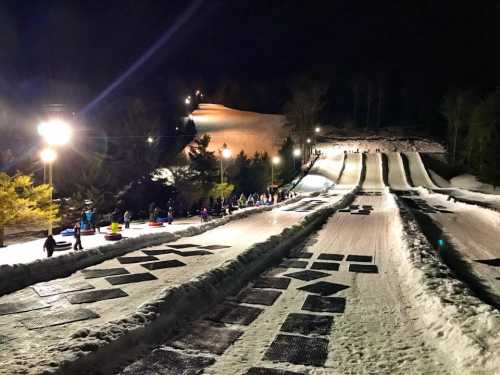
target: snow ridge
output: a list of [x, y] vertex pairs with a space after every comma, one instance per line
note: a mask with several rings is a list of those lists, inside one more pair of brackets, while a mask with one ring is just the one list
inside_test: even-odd
[[47, 258], [26, 264], [4, 265], [0, 266], [0, 296], [23, 288], [36, 283], [69, 276], [76, 271], [128, 253], [144, 247], [154, 246], [167, 242], [172, 242], [183, 237], [188, 237], [200, 234], [231, 221], [240, 219], [253, 214], [271, 210], [281, 206], [299, 201], [305, 196], [299, 196], [271, 206], [265, 206], [246, 209], [218, 219], [199, 225], [194, 225], [174, 234], [169, 232], [151, 233], [133, 238], [124, 239], [118, 242], [112, 243], [82, 252], [75, 252], [52, 258]]
[[408, 296], [412, 301], [412, 305], [420, 309], [421, 313], [419, 323], [435, 337], [431, 337], [441, 349], [452, 357], [450, 361], [458, 368], [461, 374], [491, 374], [498, 370], [500, 363], [500, 357], [498, 351], [500, 347], [500, 313], [474, 296], [464, 283], [454, 278], [449, 269], [441, 263], [433, 248], [423, 234], [414, 216], [402, 201], [393, 195], [399, 210], [399, 223], [405, 247], [401, 253], [401, 278], [408, 291]]
[[248, 282], [271, 265], [277, 263], [300, 241], [319, 229], [336, 210], [352, 203], [359, 188], [357, 185], [339, 200], [304, 217], [301, 222], [283, 230], [279, 235], [272, 236], [264, 242], [255, 244], [235, 259], [228, 261], [219, 267], [184, 284], [161, 290], [157, 298], [138, 307], [136, 313], [126, 318], [108, 323], [90, 330], [86, 329], [77, 331], [64, 343], [48, 348], [50, 352], [56, 353], [59, 360], [57, 367], [52, 364], [44, 368], [46, 374], [79, 374], [92, 373], [92, 369], [98, 368], [103, 372], [107, 372], [105, 366], [113, 366], [109, 359], [114, 358], [113, 364], [140, 351], [139, 342], [143, 345], [150, 344], [162, 337], [163, 339], [186, 321], [194, 319], [204, 313], [227, 296], [237, 291]]

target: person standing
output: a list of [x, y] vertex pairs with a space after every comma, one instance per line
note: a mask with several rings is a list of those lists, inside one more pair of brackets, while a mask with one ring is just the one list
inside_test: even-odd
[[52, 235], [48, 235], [43, 247], [43, 250], [47, 252], [47, 257], [51, 257], [54, 251], [56, 245], [56, 241], [54, 239]]
[[167, 220], [168, 224], [172, 224], [174, 217], [174, 215], [172, 207], [169, 207], [168, 209], [167, 216]]
[[81, 233], [80, 224], [78, 223], [76, 223], [74, 227], [74, 234], [75, 242], [73, 248], [75, 250], [82, 250], [83, 248], [82, 244], [81, 243]]
[[129, 211], [127, 209], [124, 214], [123, 219], [125, 227], [125, 229], [129, 229], [130, 225], [131, 215]]

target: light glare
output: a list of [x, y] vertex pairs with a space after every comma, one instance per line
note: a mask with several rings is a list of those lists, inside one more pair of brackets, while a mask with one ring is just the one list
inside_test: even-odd
[[48, 148], [41, 150], [40, 156], [43, 162], [46, 163], [50, 163], [54, 162], [57, 157], [57, 156], [56, 152], [52, 149]]
[[281, 161], [280, 157], [278, 156], [274, 156], [272, 159], [272, 163], [276, 165], [280, 163]]
[[40, 123], [37, 130], [38, 130], [39, 135], [43, 137], [46, 143], [50, 145], [63, 145], [68, 143], [71, 137], [71, 129], [69, 125], [64, 121], [60, 119], [52, 119], [48, 121]]
[[230, 149], [228, 148], [223, 148], [222, 151], [222, 156], [227, 159], [231, 157], [231, 153], [232, 154]]
[[293, 156], [295, 157], [299, 157], [301, 154], [301, 150], [298, 148], [297, 148], [293, 150]]

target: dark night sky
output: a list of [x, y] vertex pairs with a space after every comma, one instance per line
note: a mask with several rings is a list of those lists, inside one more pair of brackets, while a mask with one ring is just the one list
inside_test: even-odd
[[[336, 112], [349, 112], [351, 105], [350, 82], [359, 75], [375, 80], [382, 76], [393, 96], [403, 90], [409, 91], [416, 101], [437, 100], [450, 88], [490, 89], [500, 82], [500, 54], [498, 47], [500, 32], [500, 6], [493, 1], [465, 2], [444, 0], [440, 1], [239, 1], [205, 0], [188, 22], [143, 66], [111, 95], [151, 95], [161, 97], [178, 96], [181, 86], [201, 85], [210, 91], [218, 86], [222, 80], [229, 78], [242, 84], [259, 83], [268, 85], [270, 100], [266, 110], [279, 111], [291, 82], [300, 75], [307, 74], [330, 82], [329, 98]], [[187, 1], [137, 1], [128, 0], [106, 1], [78, 1], [25, 0], [1, 2], [0, 10], [0, 95], [12, 105], [34, 109], [46, 102], [63, 101], [77, 109], [82, 108], [102, 91], [179, 19], [180, 15], [191, 3]]]

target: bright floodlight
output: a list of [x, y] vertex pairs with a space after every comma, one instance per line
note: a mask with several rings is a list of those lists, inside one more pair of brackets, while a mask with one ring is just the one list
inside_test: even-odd
[[280, 163], [281, 161], [280, 157], [278, 156], [274, 156], [272, 159], [272, 163], [276, 165]]
[[185, 100], [185, 104], [188, 105], [192, 102], [191, 101], [190, 97], [187, 97]]
[[320, 127], [316, 127], [315, 129], [315, 133], [319, 133], [321, 130], [321, 128]]
[[295, 157], [299, 157], [301, 154], [301, 150], [298, 148], [297, 148], [293, 150], [293, 156]]
[[147, 142], [150, 144], [152, 144], [154, 141], [153, 137], [149, 136], [147, 139]]
[[41, 158], [44, 163], [50, 163], [54, 162], [57, 156], [56, 152], [52, 149], [48, 148], [44, 149], [43, 149], [40, 154]]
[[68, 143], [71, 137], [71, 129], [69, 125], [64, 121], [60, 119], [52, 119], [48, 121], [40, 123], [38, 127], [38, 132], [44, 139], [49, 145], [63, 145]]
[[231, 153], [232, 154], [230, 149], [228, 148], [223, 148], [222, 151], [222, 156], [227, 159], [231, 157]]
[[306, 141], [308, 144], [311, 143], [311, 139], [309, 138], [308, 137]]
[[201, 94], [200, 90], [196, 90], [195, 95], [197, 96]]

